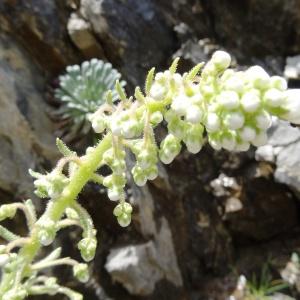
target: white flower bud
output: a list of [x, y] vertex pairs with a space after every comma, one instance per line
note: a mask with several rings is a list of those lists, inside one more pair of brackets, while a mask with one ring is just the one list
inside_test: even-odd
[[283, 77], [277, 76], [272, 76], [271, 79], [271, 85], [272, 87], [277, 89], [281, 91], [285, 91], [287, 88], [288, 87], [287, 82]]
[[154, 100], [161, 101], [164, 99], [167, 93], [167, 91], [165, 87], [161, 84], [157, 82], [154, 82], [150, 90], [150, 98], [151, 96]]
[[225, 70], [221, 77], [221, 81], [224, 82], [234, 75], [235, 73], [236, 72], [232, 69], [228, 69], [226, 70]]
[[179, 139], [182, 139], [184, 135], [185, 131], [185, 125], [186, 123], [181, 120], [177, 118], [168, 123], [168, 131]]
[[110, 123], [110, 127], [113, 134], [117, 136], [121, 136], [122, 132], [122, 125], [120, 121], [118, 120], [116, 120], [112, 119]]
[[254, 112], [259, 108], [261, 101], [257, 92], [253, 91], [248, 91], [250, 92], [247, 92], [243, 95], [241, 100], [241, 104], [243, 108], [246, 112]]
[[138, 165], [137, 165], [132, 169], [131, 173], [132, 171], [133, 178], [135, 182], [138, 186], [144, 186], [146, 184], [147, 180], [147, 178], [144, 170]]
[[167, 110], [164, 115], [164, 119], [169, 123], [173, 121], [173, 120], [178, 118], [177, 114], [171, 109], [169, 110]]
[[283, 115], [283, 118], [292, 123], [296, 124], [300, 124], [300, 89], [293, 89], [289, 90], [284, 93], [286, 98], [284, 103], [282, 107], [287, 110], [287, 113]]
[[163, 121], [163, 116], [161, 112], [159, 111], [155, 111], [157, 112], [152, 113], [150, 119], [151, 123], [155, 125], [155, 126]]
[[237, 92], [237, 93], [241, 93], [243, 91], [244, 87], [244, 81], [238, 76], [231, 76], [225, 83], [225, 87], [227, 90], [231, 90]]
[[256, 126], [260, 129], [265, 130], [269, 128], [272, 124], [272, 119], [270, 115], [270, 114], [265, 111], [263, 111], [255, 118], [256, 120]]
[[222, 147], [222, 145], [220, 141], [216, 139], [209, 137], [209, 143], [213, 149], [218, 150], [220, 150]]
[[80, 251], [81, 255], [84, 260], [84, 261], [88, 262], [92, 260], [94, 258], [97, 246], [97, 240], [93, 237], [89, 238], [85, 238], [81, 240], [78, 244], [78, 248]]
[[245, 121], [244, 115], [239, 112], [231, 112], [233, 113], [228, 113], [225, 118], [225, 123], [228, 127], [230, 129], [235, 130], [241, 128], [244, 124], [244, 119]]
[[240, 135], [243, 140], [244, 141], [248, 142], [254, 140], [256, 136], [256, 131], [252, 127], [246, 126], [241, 130]]
[[12, 204], [5, 204], [0, 206], [0, 221], [1, 221], [7, 218], [13, 218], [15, 216], [17, 208], [16, 205]]
[[242, 151], [240, 152], [248, 151], [250, 147], [250, 143], [248, 142], [244, 142], [240, 143], [237, 143], [235, 149], [235, 151]]
[[110, 175], [106, 176], [103, 180], [103, 185], [106, 187], [111, 187], [113, 183], [112, 176], [113, 175]]
[[37, 224], [39, 228], [38, 233], [38, 238], [39, 240], [42, 245], [47, 246], [49, 245], [54, 241], [56, 233], [56, 224], [49, 218], [42, 218], [35, 224]]
[[92, 118], [92, 126], [93, 130], [97, 133], [101, 133], [105, 130], [106, 126], [106, 124], [104, 118], [101, 116], [96, 116]]
[[173, 75], [173, 79], [175, 82], [176, 86], [178, 86], [178, 87], [182, 85], [183, 81], [183, 79], [181, 75], [182, 74], [176, 73]]
[[146, 169], [150, 167], [154, 162], [155, 164], [155, 156], [153, 160], [153, 157], [146, 148], [138, 154], [137, 158], [139, 165], [142, 169]]
[[183, 94], [180, 94], [180, 95], [174, 98], [172, 104], [171, 103], [171, 108], [175, 111], [177, 115], [182, 116], [186, 114], [186, 111], [189, 104], [189, 100], [188, 97]]
[[157, 178], [158, 174], [158, 170], [156, 165], [147, 170], [147, 176], [148, 180], [153, 180]]
[[195, 105], [190, 105], [187, 110], [186, 113], [186, 121], [187, 121], [194, 124], [199, 123], [201, 121], [203, 114], [199, 107]]
[[135, 181], [136, 185], [141, 187], [145, 185], [147, 182], [147, 177], [145, 176], [139, 176], [135, 178]]
[[265, 102], [269, 105], [273, 107], [278, 107], [282, 105], [284, 100], [284, 96], [283, 92], [282, 92], [277, 89], [274, 88], [270, 89], [265, 93], [264, 98]]
[[137, 129], [138, 125], [136, 120], [129, 120], [125, 122], [123, 122], [122, 129], [122, 134], [124, 137], [129, 139], [134, 137], [136, 135], [137, 131]]
[[203, 145], [202, 144], [200, 141], [192, 140], [187, 140], [186, 143], [187, 150], [191, 153], [195, 154], [199, 152], [202, 148]]
[[217, 97], [217, 101], [225, 108], [231, 110], [229, 109], [234, 109], [238, 107], [239, 105], [239, 98], [238, 94], [234, 91], [223, 91]]
[[201, 91], [204, 96], [205, 97], [209, 97], [213, 96], [216, 92], [214, 86], [212, 85], [208, 85], [208, 84], [206, 85], [201, 87]]
[[206, 121], [206, 128], [208, 132], [215, 132], [219, 130], [220, 126], [220, 120], [217, 114], [213, 113], [208, 113]]
[[197, 91], [197, 93], [191, 97], [190, 96], [190, 101], [192, 104], [199, 105], [203, 102], [203, 95], [199, 92], [201, 91]]
[[228, 133], [230, 132], [226, 133], [227, 134], [223, 136], [221, 143], [223, 148], [229, 151], [233, 151], [236, 145], [236, 144], [235, 134], [233, 133]]
[[157, 73], [156, 73], [155, 77], [155, 81], [157, 81], [161, 83], [164, 79], [165, 77], [163, 72], [159, 72]]
[[118, 222], [121, 227], [126, 227], [130, 225], [131, 221], [131, 215], [129, 214], [122, 214], [121, 216], [117, 217]]
[[258, 134], [257, 134], [255, 138], [252, 142], [253, 145], [257, 147], [264, 146], [268, 141], [268, 137], [266, 133], [262, 131]]
[[131, 221], [132, 207], [129, 203], [124, 202], [117, 205], [114, 210], [113, 213], [117, 218], [118, 222], [121, 225], [119, 226], [125, 227], [129, 225]]
[[122, 191], [119, 191], [121, 190], [115, 187], [112, 188], [109, 188], [107, 192], [108, 196], [111, 201], [116, 201], [120, 200], [122, 193]]
[[270, 85], [270, 77], [268, 74], [262, 67], [258, 66], [252, 66], [254, 67], [250, 67], [245, 73], [247, 79], [251, 82], [252, 82], [253, 86], [260, 89], [267, 89]]
[[160, 160], [165, 164], [169, 164], [174, 160], [175, 156], [176, 155], [171, 154], [170, 152], [164, 151], [165, 152], [160, 152]]
[[231, 58], [229, 54], [227, 52], [219, 50], [220, 51], [216, 51], [212, 56], [211, 62], [219, 68], [221, 69], [225, 69], [229, 67], [231, 62]]
[[89, 272], [87, 264], [81, 263], [76, 265], [73, 268], [73, 274], [80, 282], [84, 283], [88, 282], [89, 278]]

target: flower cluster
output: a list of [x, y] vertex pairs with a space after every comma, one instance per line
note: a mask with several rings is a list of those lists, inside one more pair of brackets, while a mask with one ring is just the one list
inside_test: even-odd
[[36, 190], [35, 189], [35, 194], [41, 198], [57, 198], [61, 193], [65, 187], [69, 182], [69, 179], [59, 170], [55, 169], [50, 173], [45, 175], [29, 170], [30, 175], [36, 179], [34, 183]]
[[[218, 51], [213, 54], [212, 58], [205, 66], [201, 63], [189, 72], [182, 75], [176, 72], [178, 60], [176, 59], [169, 70], [154, 75], [154, 68], [149, 72], [145, 86], [145, 95], [141, 92], [140, 88], [136, 88], [135, 99], [127, 97], [124, 90], [117, 83], [116, 87], [121, 101], [115, 106], [109, 101], [91, 116], [92, 126], [96, 132], [110, 131], [115, 138], [114, 149], [107, 150], [110, 159], [103, 161], [111, 167], [113, 174], [103, 181], [107, 187], [110, 200], [121, 200], [125, 181], [125, 162], [123, 156], [118, 155], [118, 150], [124, 153], [123, 146], [128, 147], [134, 154], [136, 158], [136, 164], [131, 171], [136, 184], [141, 186], [145, 184], [147, 180], [156, 179], [158, 157], [163, 163], [170, 164], [179, 153], [183, 143], [192, 154], [200, 151], [207, 135], [209, 144], [216, 150], [224, 149], [232, 151], [247, 151], [251, 145], [260, 146], [267, 142], [267, 130], [271, 125], [274, 116], [296, 123], [300, 123], [300, 95], [299, 90], [287, 90], [287, 82], [280, 76], [269, 76], [265, 70], [258, 66], [251, 67], [244, 71], [235, 71], [229, 68], [231, 61], [230, 55], [223, 51]], [[168, 133], [158, 148], [152, 129], [164, 120], [167, 124]], [[118, 174], [112, 162], [121, 167]], [[201, 76], [198, 75], [202, 67]], [[118, 144], [120, 149], [115, 149]]]

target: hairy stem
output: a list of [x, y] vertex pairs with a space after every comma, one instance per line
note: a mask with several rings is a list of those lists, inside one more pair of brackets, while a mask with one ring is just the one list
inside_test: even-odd
[[[66, 208], [72, 205], [85, 185], [91, 178], [97, 169], [102, 159], [103, 154], [111, 145], [111, 135], [107, 134], [99, 143], [92, 152], [86, 155], [82, 161], [82, 163], [70, 178], [70, 183], [65, 188], [59, 198], [55, 199], [55, 201], [51, 200], [51, 205], [48, 205], [44, 213], [40, 218], [47, 217], [57, 223], [63, 215]], [[26, 276], [31, 264], [39, 252], [42, 246], [38, 239], [38, 227], [35, 225], [31, 232], [29, 239], [30, 241], [20, 249], [18, 256], [21, 262], [25, 265], [24, 270], [22, 273], [22, 278], [26, 277]], [[0, 286], [0, 299], [3, 297], [4, 293], [11, 289], [16, 277], [16, 269], [10, 273], [4, 273], [2, 279]]]
[[0, 237], [1, 237], [9, 242], [11, 242], [20, 238], [21, 237], [17, 235], [12, 232], [1, 225], [0, 226]]

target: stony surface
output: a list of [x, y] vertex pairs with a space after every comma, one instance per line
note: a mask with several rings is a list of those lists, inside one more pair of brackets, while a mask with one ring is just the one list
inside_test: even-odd
[[162, 17], [160, 12], [154, 4], [153, 1], [147, 0], [142, 1], [138, 0], [133, 0], [125, 1], [121, 4], [116, 0], [111, 1], [81, 0], [81, 12], [84, 17], [89, 20], [95, 32], [96, 36], [102, 44], [105, 53], [110, 61], [117, 62], [117, 65], [129, 83], [135, 86], [143, 83], [141, 80], [152, 66], [160, 66], [165, 64], [172, 53], [174, 46], [174, 41], [171, 30]]
[[177, 263], [170, 230], [166, 220], [162, 219], [161, 227], [154, 241], [150, 241], [146, 243], [138, 245], [128, 246], [116, 249], [112, 249], [107, 259], [107, 263], [105, 265], [106, 270], [111, 274], [113, 281], [119, 282], [127, 289], [130, 294], [145, 296], [153, 293], [155, 288], [156, 283], [163, 279], [167, 280], [178, 287], [182, 286], [182, 278]]
[[0, 35], [0, 128], [0, 188], [9, 193], [13, 193], [14, 196], [29, 196], [32, 188], [32, 180], [27, 172], [28, 168], [34, 168], [39, 164], [47, 160], [53, 161], [58, 156], [54, 146], [55, 140], [52, 134], [53, 126], [47, 116], [47, 107], [44, 103], [42, 90], [44, 83], [42, 79], [40, 71], [31, 65], [30, 58], [23, 52], [18, 49], [19, 45], [7, 35]]
[[260, 147], [256, 152], [256, 156], [258, 160], [272, 161], [276, 163], [276, 168], [274, 176], [276, 181], [286, 184], [292, 188], [296, 193], [300, 193], [300, 158], [299, 154], [300, 148], [300, 132], [298, 128], [294, 128], [290, 126], [285, 122], [277, 122], [270, 130], [269, 136], [270, 136], [269, 142], [267, 146]]

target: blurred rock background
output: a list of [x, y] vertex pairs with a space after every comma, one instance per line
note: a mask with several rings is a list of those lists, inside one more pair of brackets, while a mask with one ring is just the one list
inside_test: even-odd
[[[122, 74], [127, 81], [129, 93], [135, 85], [141, 85], [148, 70], [153, 66], [158, 70], [165, 69], [175, 56], [182, 56], [180, 71], [184, 71], [200, 61], [205, 61], [215, 49], [224, 49], [232, 53], [236, 67], [241, 68], [254, 64], [262, 65], [271, 74], [286, 75], [291, 88], [300, 85], [300, 0], [93, 0], [0, 0], [0, 203], [32, 197], [32, 180], [27, 173], [27, 169], [50, 170], [58, 157], [54, 142], [60, 127], [52, 117], [58, 105], [52, 93], [57, 84], [57, 78], [67, 66], [95, 57], [110, 61]], [[191, 155], [184, 150], [171, 166], [160, 166], [160, 178], [141, 189], [130, 183], [128, 193], [135, 208], [134, 223], [127, 229], [119, 228], [112, 214], [113, 204], [108, 201], [104, 191], [93, 185], [88, 185], [80, 196], [80, 200], [92, 215], [99, 233], [100, 244], [95, 261], [91, 265], [93, 275], [89, 284], [81, 285], [74, 281], [68, 269], [54, 270], [65, 284], [83, 292], [87, 300], [152, 300], [156, 299], [189, 300], [224, 300], [234, 291], [238, 275], [259, 273], [263, 265], [268, 261], [276, 279], [292, 253], [300, 250], [300, 130], [278, 121], [270, 131], [269, 145], [240, 154], [214, 151], [206, 146], [198, 155]], [[74, 245], [79, 232], [67, 231], [60, 234], [56, 245], [63, 245], [64, 254], [79, 257]], [[84, 142], [76, 141], [72, 145], [82, 151]], [[18, 220], [14, 225], [18, 231], [22, 231], [22, 220]], [[46, 203], [35, 200], [41, 211]]]

